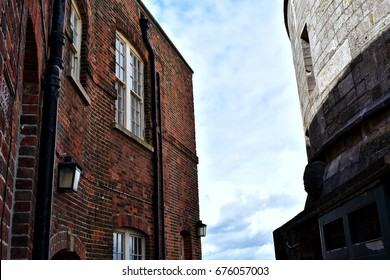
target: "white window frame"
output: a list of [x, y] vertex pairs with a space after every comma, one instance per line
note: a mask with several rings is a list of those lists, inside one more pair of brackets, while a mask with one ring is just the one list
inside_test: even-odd
[[124, 36], [117, 32], [115, 47], [116, 45], [116, 88], [118, 97], [116, 103], [116, 123], [122, 126], [139, 138], [144, 139], [144, 64], [141, 58]]
[[81, 52], [82, 30], [82, 22], [80, 14], [75, 1], [71, 1], [71, 9], [69, 22], [70, 30], [71, 34], [70, 35], [71, 40], [70, 49], [70, 68], [71, 66], [70, 72], [71, 76], [78, 82], [80, 81], [80, 66]]
[[135, 230], [129, 229], [118, 229], [113, 231], [113, 260], [145, 260], [145, 237], [139, 232]]

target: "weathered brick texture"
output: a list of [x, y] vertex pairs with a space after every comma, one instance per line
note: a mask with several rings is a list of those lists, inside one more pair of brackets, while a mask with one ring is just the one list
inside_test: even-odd
[[[182, 233], [186, 232], [186, 258], [201, 259], [200, 238], [196, 236], [196, 223], [199, 219], [197, 168], [192, 80], [192, 70], [158, 24], [139, 0], [123, 1], [118, 0], [98, 1], [75, 0], [82, 19], [81, 69], [80, 82], [76, 83], [70, 75], [70, 45], [69, 17], [72, 1], [66, 1], [65, 25], [66, 42], [63, 55], [64, 67], [58, 97], [59, 103], [53, 191], [53, 200], [49, 254], [51, 258], [61, 258], [63, 252], [68, 252], [67, 257], [85, 259], [112, 259], [113, 231], [118, 228], [132, 228], [144, 233], [146, 244], [146, 259], [155, 259], [154, 176], [153, 163], [151, 73], [148, 51], [143, 40], [139, 21], [141, 13], [153, 22], [148, 36], [156, 55], [156, 71], [160, 79], [161, 105], [162, 120], [158, 130], [162, 140], [163, 186], [164, 201], [160, 218], [164, 223], [161, 227], [161, 240], [166, 259], [180, 259]], [[40, 146], [41, 115], [43, 95], [43, 78], [49, 51], [48, 46], [52, 13], [52, 1], [2, 1], [2, 10], [0, 48], [1, 91], [0, 130], [1, 149], [0, 158], [0, 180], [1, 210], [4, 215], [2, 227], [2, 259], [32, 259], [37, 175], [39, 166], [38, 157]], [[116, 31], [121, 32], [141, 56], [145, 66], [145, 139], [136, 139], [115, 124], [115, 45]], [[59, 193], [57, 189], [57, 165], [69, 154], [83, 169], [78, 191], [74, 193]]]
[[0, 69], [1, 79], [1, 97], [2, 109], [0, 113], [1, 157], [1, 170], [0, 179], [2, 188], [0, 193], [2, 205], [1, 210], [5, 217], [1, 226], [2, 238], [2, 259], [31, 259], [34, 214], [37, 156], [39, 145], [38, 139], [40, 131], [41, 81], [45, 63], [48, 18], [42, 16], [49, 10], [48, 1], [23, 1], [2, 1], [1, 31], [0, 48], [1, 65]]

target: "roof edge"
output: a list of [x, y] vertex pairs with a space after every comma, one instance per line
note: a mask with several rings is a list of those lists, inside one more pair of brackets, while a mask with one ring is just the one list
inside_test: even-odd
[[154, 26], [156, 26], [159, 31], [165, 38], [173, 48], [184, 63], [189, 69], [193, 75], [194, 73], [194, 71], [193, 70], [186, 60], [174, 44], [165, 32], [158, 22], [151, 13], [146, 6], [141, 0], [137, 0], [137, 2], [141, 8], [147, 15], [147, 16], [152, 22]]

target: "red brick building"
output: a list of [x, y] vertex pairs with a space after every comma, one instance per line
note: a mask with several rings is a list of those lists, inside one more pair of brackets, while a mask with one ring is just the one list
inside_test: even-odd
[[[110, 0], [104, 1], [64, 0], [14, 1], [1, 1], [0, 76], [0, 137], [1, 259], [201, 259], [201, 241], [197, 233], [199, 218], [197, 167], [192, 80], [193, 71], [141, 1], [137, 0]], [[59, 166], [70, 157], [82, 170], [76, 191], [64, 192], [59, 190]]]

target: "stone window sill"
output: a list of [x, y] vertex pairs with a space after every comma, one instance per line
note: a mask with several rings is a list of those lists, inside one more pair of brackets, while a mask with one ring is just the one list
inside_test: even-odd
[[121, 125], [117, 123], [114, 123], [114, 128], [118, 130], [125, 135], [134, 141], [141, 145], [147, 149], [151, 151], [154, 151], [153, 147], [144, 140], [140, 138], [127, 129]]
[[73, 84], [76, 88], [79, 94], [82, 99], [86, 104], [87, 105], [91, 105], [91, 100], [88, 94], [80, 83], [73, 75], [69, 74], [68, 76], [72, 82]]

